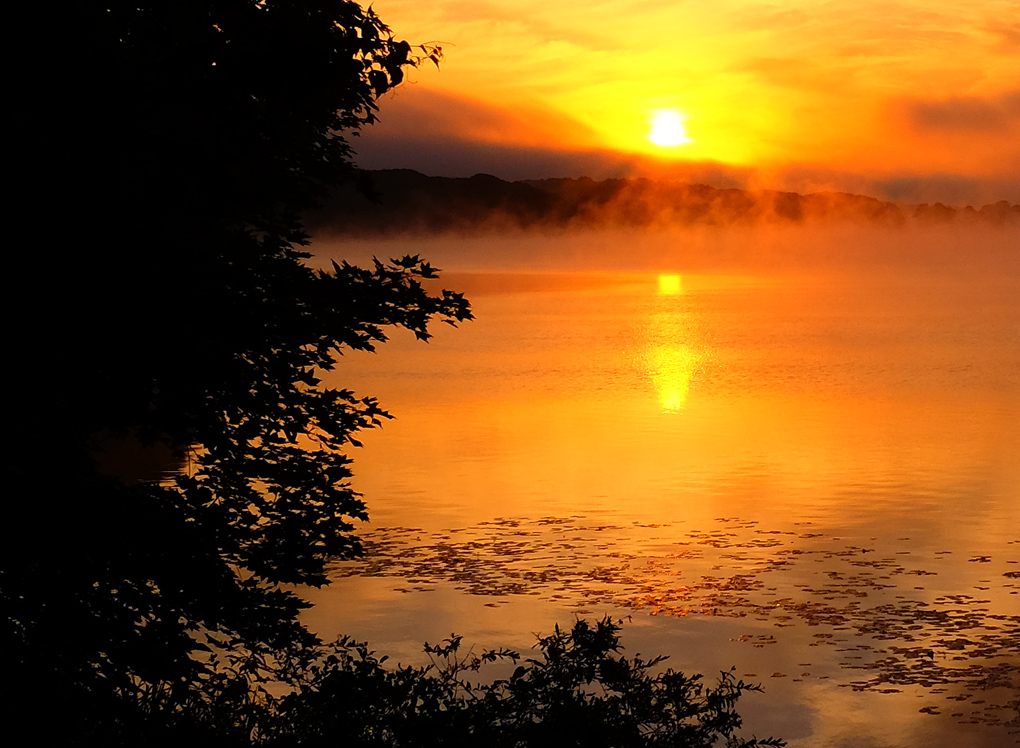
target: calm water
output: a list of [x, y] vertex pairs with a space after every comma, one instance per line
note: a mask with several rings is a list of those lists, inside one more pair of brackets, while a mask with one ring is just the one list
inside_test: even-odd
[[[766, 689], [740, 702], [747, 733], [784, 736], [792, 746], [996, 746], [1017, 744], [1020, 667], [1020, 289], [1016, 273], [977, 268], [917, 273], [906, 268], [731, 266], [654, 269], [646, 258], [617, 274], [598, 267], [582, 272], [521, 272], [537, 262], [495, 250], [479, 260], [479, 243], [433, 248], [448, 270], [443, 285], [467, 292], [478, 320], [456, 330], [443, 327], [428, 346], [399, 335], [374, 354], [347, 356], [336, 383], [379, 398], [398, 418], [366, 436], [356, 456], [356, 486], [368, 500], [373, 522], [362, 531], [370, 552], [363, 561], [337, 565], [331, 587], [307, 593], [315, 605], [305, 620], [324, 637], [349, 632], [404, 663], [422, 662], [421, 644], [457, 632], [478, 647], [532, 647], [536, 634], [579, 617], [629, 616], [623, 640], [629, 653], [668, 653], [671, 667], [707, 674], [729, 669]], [[372, 253], [398, 254], [395, 245], [375, 245]]]

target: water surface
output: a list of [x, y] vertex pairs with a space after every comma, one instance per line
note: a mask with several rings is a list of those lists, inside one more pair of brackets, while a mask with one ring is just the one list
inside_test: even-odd
[[740, 703], [748, 732], [783, 736], [794, 746], [1015, 745], [1020, 674], [1020, 283], [1012, 272], [856, 267], [673, 267], [527, 271], [513, 262], [467, 260], [453, 249], [443, 285], [467, 292], [478, 319], [456, 330], [442, 326], [427, 346], [399, 334], [373, 354], [347, 356], [337, 374], [337, 384], [378, 397], [397, 419], [366, 436], [356, 459], [355, 487], [365, 494], [373, 521], [362, 530], [369, 552], [364, 560], [336, 565], [333, 585], [314, 593], [306, 621], [324, 636], [350, 633], [403, 662], [422, 662], [421, 644], [457, 632], [478, 647], [532, 647], [536, 634], [579, 617], [627, 616], [623, 642], [630, 653], [669, 654], [672, 667], [711, 674], [730, 669], [765, 688]]

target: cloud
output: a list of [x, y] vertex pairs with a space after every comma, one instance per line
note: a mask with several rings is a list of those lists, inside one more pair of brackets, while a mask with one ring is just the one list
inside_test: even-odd
[[731, 22], [735, 29], [749, 30], [757, 32], [763, 29], [775, 30], [780, 29], [799, 29], [814, 20], [813, 16], [800, 9], [782, 8], [768, 2], [768, 4], [750, 4], [739, 8], [739, 14], [736, 14]]
[[[911, 203], [984, 204], [1001, 200], [1020, 202], [1020, 171], [1005, 169], [976, 176], [935, 165], [854, 171], [812, 162], [756, 169], [707, 161], [663, 160], [644, 155], [614, 151], [593, 145], [597, 140], [584, 125], [560, 113], [534, 109], [504, 109], [472, 100], [411, 86], [381, 101], [380, 121], [352, 140], [358, 165], [366, 169], [412, 169], [431, 176], [468, 177], [484, 172], [508, 180], [587, 176], [596, 179], [642, 176], [727, 188], [779, 189], [804, 193], [834, 190]], [[1017, 160], [1009, 128], [1016, 128], [1020, 91], [996, 97], [908, 101], [900, 105], [914, 134], [902, 141], [904, 147], [925, 132], [935, 151], [948, 152], [971, 141], [995, 145], [990, 157], [1001, 167]], [[1000, 128], [988, 135], [988, 128]]]
[[[521, 9], [501, 3], [479, 2], [475, 0], [447, 2], [442, 7], [444, 22], [449, 28], [457, 28], [466, 22], [482, 20], [487, 27], [513, 27], [515, 35], [521, 39], [528, 39], [537, 44], [565, 41], [585, 49], [598, 50], [611, 50], [620, 49], [622, 45], [611, 28], [594, 25], [585, 26], [577, 23], [559, 23], [548, 13], [534, 14], [522, 13]], [[589, 14], [597, 11], [593, 4], [587, 8]]]
[[988, 23], [985, 30], [999, 37], [1001, 50], [1007, 52], [1020, 48], [1020, 22], [1010, 22], [995, 20]]
[[810, 92], [821, 92], [834, 93], [845, 85], [845, 79], [834, 79], [831, 70], [823, 68], [809, 61], [799, 59], [776, 57], [755, 57], [746, 60], [735, 66], [734, 70], [751, 72], [764, 82], [772, 86], [802, 90]]
[[976, 97], [955, 97], [939, 100], [920, 100], [908, 104], [907, 112], [910, 123], [916, 128], [924, 130], [959, 131], [993, 134], [1016, 130], [1020, 131], [1020, 90], [1007, 92], [995, 97], [984, 98]]
[[464, 98], [411, 87], [381, 101], [380, 120], [351, 141], [356, 153], [355, 163], [366, 169], [410, 168], [432, 176], [464, 177], [486, 172], [511, 180], [560, 176], [591, 176], [601, 178], [623, 176], [632, 170], [632, 157], [595, 148], [562, 147], [564, 141], [585, 144], [595, 139], [581, 123], [557, 113], [534, 109], [509, 111]]
[[555, 111], [535, 107], [510, 109], [497, 107], [468, 98], [412, 86], [397, 90], [380, 102], [379, 122], [365, 132], [365, 137], [375, 140], [390, 140], [398, 138], [452, 137], [492, 144], [505, 143], [533, 146], [554, 142], [591, 143], [597, 139], [591, 130], [578, 121]]
[[480, 173], [491, 174], [510, 181], [561, 176], [607, 178], [624, 176], [632, 171], [632, 160], [625, 156], [605, 151], [568, 151], [532, 146], [484, 143], [456, 137], [426, 137], [413, 140], [374, 138], [354, 143], [357, 150], [356, 163], [364, 169], [386, 169], [409, 168], [431, 176], [465, 177]]
[[408, 89], [381, 102], [380, 121], [350, 140], [356, 152], [355, 162], [364, 169], [412, 169], [431, 176], [466, 177], [485, 172], [507, 180], [586, 176], [601, 179], [643, 175], [729, 187], [747, 187], [750, 170], [711, 162], [665, 161], [637, 154], [620, 152], [594, 146], [596, 139], [583, 124], [557, 113], [538, 110], [509, 111], [472, 100], [421, 89]]

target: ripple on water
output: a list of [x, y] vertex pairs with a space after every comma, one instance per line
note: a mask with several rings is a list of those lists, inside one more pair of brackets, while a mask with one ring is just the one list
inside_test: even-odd
[[[1001, 725], [1020, 730], [1020, 615], [1004, 613], [989, 597], [1010, 600], [1020, 587], [1020, 570], [992, 573], [972, 590], [990, 593], [981, 597], [962, 592], [930, 596], [923, 580], [938, 577], [953, 552], [903, 549], [906, 537], [889, 544], [847, 545], [823, 532], [764, 529], [755, 521], [719, 518], [711, 528], [685, 529], [674, 523], [605, 524], [578, 517], [500, 519], [435, 534], [404, 527], [378, 528], [364, 537], [367, 554], [361, 560], [339, 563], [331, 570], [334, 578], [356, 576], [395, 578], [397, 593], [429, 592], [444, 582], [467, 594], [487, 597], [490, 608], [505, 605], [515, 596], [531, 595], [571, 607], [581, 615], [607, 605], [655, 616], [747, 619], [776, 628], [776, 634], [747, 633], [731, 640], [755, 648], [793, 646], [810, 631], [808, 647], [832, 648], [840, 664], [836, 675], [774, 672], [772, 678], [835, 679], [841, 688], [885, 694], [920, 688], [930, 702], [919, 710], [932, 715], [947, 714], [965, 724]], [[997, 566], [992, 556], [972, 556], [963, 563]]]

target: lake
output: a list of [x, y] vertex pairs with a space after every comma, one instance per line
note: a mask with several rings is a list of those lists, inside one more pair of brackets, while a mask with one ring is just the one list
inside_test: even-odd
[[355, 488], [364, 494], [373, 520], [361, 529], [368, 555], [334, 566], [332, 585], [305, 593], [314, 604], [303, 620], [324, 638], [348, 633], [404, 664], [423, 663], [422, 643], [459, 633], [478, 650], [508, 645], [526, 653], [540, 634], [578, 618], [623, 617], [626, 652], [670, 655], [669, 666], [711, 678], [726, 669], [765, 688], [738, 703], [746, 734], [783, 736], [791, 746], [1008, 746], [1020, 741], [1020, 237], [1015, 233], [845, 233], [471, 237], [314, 244], [317, 261], [419, 252], [444, 269], [443, 286], [467, 293], [477, 319], [456, 329], [440, 324], [428, 345], [398, 333], [375, 354], [348, 354], [332, 378], [336, 385], [377, 397], [396, 419], [365, 435], [355, 458]]

